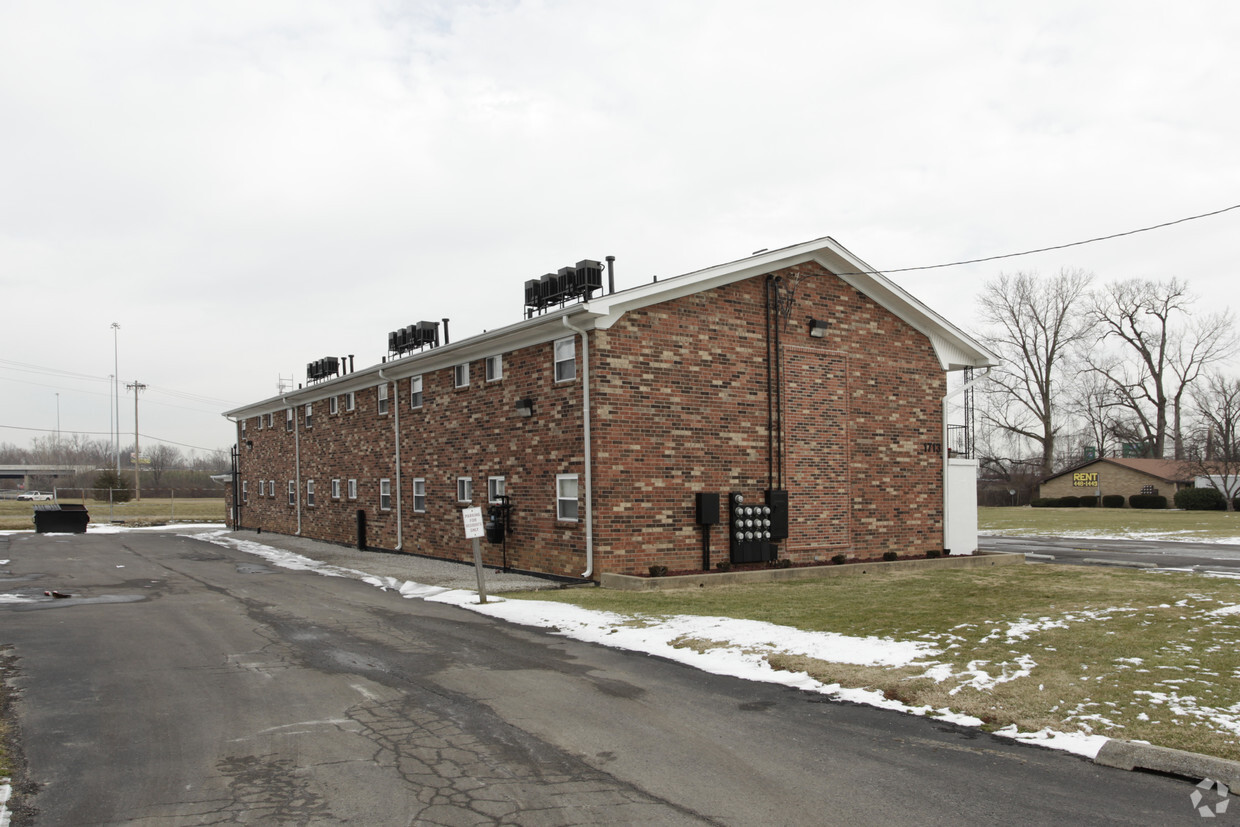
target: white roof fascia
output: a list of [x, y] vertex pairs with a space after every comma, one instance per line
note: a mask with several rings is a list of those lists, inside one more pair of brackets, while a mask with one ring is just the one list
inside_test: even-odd
[[582, 319], [588, 325], [595, 315], [586, 303], [561, 308], [511, 325], [462, 340], [359, 369], [343, 376], [324, 381], [225, 412], [223, 416], [231, 418], [247, 418], [319, 401], [344, 393], [368, 390], [387, 380], [402, 379], [575, 335], [560, 319], [571, 314], [580, 324]]

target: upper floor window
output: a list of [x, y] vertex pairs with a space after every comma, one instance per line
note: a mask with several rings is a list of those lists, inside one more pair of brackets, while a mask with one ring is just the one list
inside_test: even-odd
[[242, 481], [242, 503], [248, 503], [248, 481]]
[[503, 374], [502, 359], [502, 355], [494, 355], [486, 359], [485, 364], [485, 378], [487, 382], [502, 379]]
[[288, 408], [286, 411], [286, 431], [289, 432], [293, 431], [294, 427], [295, 414], [293, 408]]
[[287, 489], [288, 505], [296, 505], [296, 488], [295, 481], [289, 480]]
[[388, 396], [389, 390], [387, 382], [377, 386], [377, 413], [380, 415], [386, 415], [388, 411]]
[[306, 502], [308, 507], [313, 507], [315, 504], [315, 485], [313, 480], [307, 480], [306, 487]]
[[410, 408], [418, 408], [422, 407], [423, 401], [423, 383], [422, 376], [413, 376], [410, 381]]
[[308, 429], [312, 428], [313, 410], [311, 402], [305, 405], [304, 420], [304, 427]]
[[270, 429], [274, 428], [274, 413], [267, 413], [267, 427]]
[[346, 412], [354, 411], [356, 407], [356, 397], [355, 392], [350, 391], [345, 394], [345, 408]]
[[458, 388], [468, 387], [470, 383], [470, 367], [469, 363], [455, 365], [454, 372], [454, 386]]
[[575, 352], [575, 337], [567, 337], [554, 341], [554, 381], [558, 382], [575, 379], [576, 375]]
[[351, 500], [356, 500], [358, 496], [357, 479], [349, 479], [347, 482], [347, 497]]
[[556, 476], [557, 519], [565, 521], [577, 521], [579, 512], [578, 493], [578, 474], [562, 474]]
[[331, 498], [338, 501], [341, 497], [341, 479], [331, 479]]
[[240, 422], [240, 429], [242, 438], [244, 439], [246, 435], [247, 429], [247, 420], [243, 418]]
[[259, 483], [260, 484], [259, 497], [262, 498], [266, 496], [266, 484], [265, 480], [260, 480]]
[[329, 414], [333, 415], [337, 415], [339, 411], [339, 396], [333, 396], [329, 398]]

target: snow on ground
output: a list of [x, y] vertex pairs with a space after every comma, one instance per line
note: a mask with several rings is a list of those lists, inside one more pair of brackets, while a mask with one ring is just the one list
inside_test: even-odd
[[[982, 726], [982, 720], [943, 709], [910, 706], [884, 697], [881, 693], [823, 683], [803, 673], [772, 669], [766, 659], [773, 653], [801, 655], [832, 662], [893, 667], [924, 664], [933, 671], [939, 649], [934, 643], [806, 631], [757, 621], [701, 616], [639, 617], [585, 609], [568, 604], [534, 600], [509, 600], [492, 596], [482, 605], [475, 590], [441, 588], [324, 564], [302, 555], [276, 549], [254, 541], [226, 537], [224, 531], [189, 535], [261, 557], [274, 565], [332, 576], [354, 577], [382, 589], [396, 591], [403, 596], [448, 604], [517, 624], [537, 627], [574, 639], [662, 657], [715, 674], [779, 684], [848, 701], [969, 726]], [[997, 733], [1003, 736], [1093, 758], [1108, 739], [1102, 736], [1046, 730], [1027, 734], [1010, 727]], [[1037, 664], [1029, 657], [1018, 659], [1019, 669], [992, 676], [971, 663], [974, 684], [983, 686], [1025, 675]], [[688, 641], [700, 642], [698, 646], [676, 645]]]
[[1025, 528], [1016, 529], [989, 528], [980, 533], [989, 536], [1024, 537], [1061, 537], [1102, 540], [1178, 541], [1208, 544], [1225, 544], [1240, 545], [1240, 536], [1226, 537], [1201, 536], [1196, 530], [1168, 531], [1127, 531], [1119, 533], [1100, 529], [1074, 528], [1066, 533], [1063, 528], [1041, 530]]

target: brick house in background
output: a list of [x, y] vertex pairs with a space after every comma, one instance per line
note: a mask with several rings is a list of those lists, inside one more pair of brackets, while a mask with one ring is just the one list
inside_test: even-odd
[[[613, 293], [586, 290], [576, 303], [539, 307], [513, 326], [399, 356], [225, 413], [238, 423], [236, 522], [242, 527], [465, 561], [472, 559], [472, 544], [463, 535], [460, 509], [507, 497], [510, 518], [503, 545], [484, 544], [485, 562], [526, 571], [596, 580], [602, 572], [645, 573], [653, 563], [675, 570], [702, 568], [708, 530], [711, 564], [726, 559], [826, 560], [839, 552], [866, 560], [894, 550], [903, 557], [943, 548], [967, 554], [976, 549], [975, 464], [943, 452], [948, 372], [996, 364], [993, 355], [828, 237]], [[952, 483], [951, 539], [944, 540], [945, 467]], [[711, 522], [711, 494], [721, 497], [717, 526]]]
[[1132, 495], [1153, 494], [1166, 497], [1169, 503], [1173, 501], [1175, 493], [1181, 489], [1193, 487], [1195, 476], [1194, 466], [1184, 461], [1169, 459], [1132, 458], [1103, 458], [1084, 463], [1047, 478], [1040, 484], [1038, 496], [1044, 498], [1055, 498], [1067, 496], [1084, 496], [1123, 495], [1126, 504]]

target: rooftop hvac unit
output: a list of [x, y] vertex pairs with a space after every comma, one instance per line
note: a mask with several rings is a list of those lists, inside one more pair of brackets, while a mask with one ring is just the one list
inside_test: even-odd
[[557, 276], [554, 274], [545, 274], [539, 280], [539, 293], [540, 301], [544, 307], [556, 301], [557, 283]]
[[398, 352], [398, 340], [400, 331], [393, 331], [388, 333], [388, 353]]
[[571, 297], [575, 294], [576, 280], [576, 272], [574, 268], [570, 267], [564, 267], [558, 271], [556, 279], [558, 300], [562, 301]]
[[420, 321], [413, 328], [413, 341], [415, 347], [422, 347], [426, 346], [437, 347], [439, 344], [439, 322]]
[[600, 262], [593, 260], [583, 260], [577, 262], [575, 269], [577, 293], [588, 299], [593, 291], [602, 289], [602, 266]]
[[533, 279], [525, 281], [525, 306], [531, 308], [539, 308], [542, 306], [540, 300], [540, 283], [538, 279]]

